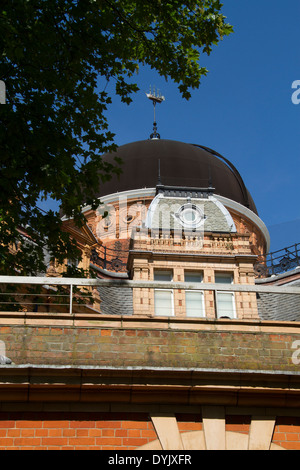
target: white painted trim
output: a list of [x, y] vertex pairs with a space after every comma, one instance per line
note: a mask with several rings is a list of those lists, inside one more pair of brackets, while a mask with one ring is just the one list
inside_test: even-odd
[[[137, 198], [137, 199], [145, 197], [154, 197], [156, 193], [156, 188], [143, 188], [141, 189], [131, 190], [119, 192], [104, 196], [100, 198], [99, 199], [99, 204], [101, 203], [106, 204], [110, 203], [115, 202], [121, 199], [133, 199]], [[83, 212], [85, 212], [91, 209], [91, 206], [84, 206], [83, 208]]]
[[152, 226], [152, 219], [156, 209], [160, 201], [163, 197], [163, 195], [162, 194], [158, 194], [152, 201], [148, 209], [146, 216], [145, 223], [145, 227], [147, 228], [151, 228]]
[[231, 233], [236, 232], [237, 232], [237, 230], [232, 217], [228, 210], [221, 201], [216, 198], [215, 195], [213, 195], [208, 197], [208, 199], [215, 203], [225, 217], [229, 227], [231, 227]]
[[[143, 188], [141, 189], [131, 190], [119, 192], [100, 197], [99, 200], [99, 204], [109, 204], [117, 201], [129, 199], [148, 197], [154, 197], [156, 193], [156, 188]], [[86, 205], [81, 208], [83, 213], [91, 210], [91, 205]], [[61, 220], [64, 221], [68, 220], [72, 220], [72, 217], [69, 218], [64, 215]]]

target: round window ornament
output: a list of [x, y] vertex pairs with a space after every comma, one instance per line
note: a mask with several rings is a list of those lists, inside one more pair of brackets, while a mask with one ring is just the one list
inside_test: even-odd
[[178, 211], [176, 215], [178, 219], [182, 225], [188, 228], [197, 228], [203, 222], [205, 217], [203, 212], [200, 208], [195, 205], [191, 203], [186, 203], [188, 204], [183, 205]]

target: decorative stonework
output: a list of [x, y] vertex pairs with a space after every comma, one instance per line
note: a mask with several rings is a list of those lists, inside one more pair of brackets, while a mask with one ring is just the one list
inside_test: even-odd
[[180, 433], [175, 415], [173, 414], [160, 414], [150, 415], [158, 437], [158, 439], [140, 447], [139, 450], [162, 450], [166, 451], [179, 450], [284, 450], [283, 448], [273, 443], [272, 440], [275, 424], [275, 418], [264, 416], [252, 416], [249, 434], [243, 434], [226, 430], [225, 408], [221, 406], [202, 406], [202, 412], [203, 430]]
[[[82, 264], [85, 268], [91, 266], [99, 277], [125, 277], [135, 280], [153, 280], [153, 269], [172, 269], [174, 279], [180, 278], [184, 280], [184, 268], [203, 272], [203, 282], [214, 282], [215, 272], [231, 273], [235, 284], [253, 284], [258, 275], [257, 264], [264, 252], [264, 239], [259, 227], [242, 213], [227, 208], [211, 191], [195, 195], [187, 192], [177, 191], [157, 192], [156, 196], [132, 197], [122, 194], [111, 197], [109, 203], [101, 204], [97, 211], [85, 210], [88, 229], [84, 229], [81, 234], [73, 229], [70, 221], [65, 222], [66, 226], [77, 239], [84, 254]], [[235, 310], [238, 319], [258, 319], [257, 302], [254, 294], [235, 293]], [[133, 315], [154, 315], [154, 294], [147, 289], [133, 289]], [[216, 318], [215, 301], [213, 293], [208, 291], [205, 294], [205, 314], [207, 318]], [[183, 293], [175, 293], [175, 314], [181, 317], [185, 316], [185, 301]], [[190, 223], [185, 226], [180, 218], [186, 209]], [[103, 312], [108, 312], [104, 299], [102, 306]], [[109, 301], [110, 308], [114, 305]]]

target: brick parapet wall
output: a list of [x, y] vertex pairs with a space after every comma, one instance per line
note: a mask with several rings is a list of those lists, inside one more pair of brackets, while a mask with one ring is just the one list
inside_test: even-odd
[[0, 450], [31, 449], [110, 450], [133, 450], [145, 445], [157, 442], [159, 435], [153, 424], [151, 416], [173, 413], [180, 433], [203, 432], [203, 418], [200, 411], [204, 405], [224, 407], [226, 431], [250, 436], [251, 421], [256, 414], [262, 414], [267, 419], [274, 415], [275, 422], [272, 442], [286, 449], [300, 449], [299, 378], [299, 365], [291, 358], [298, 359], [297, 349], [300, 338], [300, 325], [294, 322], [288, 323], [220, 320], [222, 321], [136, 318], [120, 318], [83, 316], [25, 315], [19, 314], [0, 315], [0, 345], [5, 346], [7, 355], [17, 365], [1, 367], [0, 434]]
[[63, 317], [59, 319], [54, 317], [23, 319], [20, 315], [14, 318], [1, 317], [0, 328], [0, 345], [5, 348], [5, 354], [17, 365], [30, 364], [58, 365], [127, 367], [131, 366], [148, 367], [207, 368], [253, 370], [299, 371], [297, 348], [300, 349], [300, 325], [293, 323], [280, 324], [273, 322], [213, 321], [181, 321], [176, 319], [159, 321], [148, 319], [116, 319], [105, 317], [100, 321], [91, 319]]

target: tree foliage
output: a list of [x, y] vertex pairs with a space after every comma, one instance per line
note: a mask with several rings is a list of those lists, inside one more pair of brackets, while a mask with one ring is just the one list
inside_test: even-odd
[[[77, 256], [69, 236], [61, 231], [59, 213], [51, 211], [44, 213], [38, 207], [39, 198], [49, 198], [60, 202], [63, 213], [73, 217], [77, 224], [82, 223], [82, 203], [94, 204], [99, 182], [109, 179], [113, 173], [120, 172], [119, 161], [112, 165], [101, 161], [101, 154], [115, 149], [114, 136], [109, 129], [105, 113], [112, 99], [107, 90], [108, 82], [113, 83], [115, 92], [124, 103], [129, 104], [138, 88], [133, 77], [140, 66], [147, 65], [154, 69], [163, 77], [172, 79], [177, 84], [183, 98], [189, 99], [191, 89], [199, 87], [201, 78], [208, 71], [199, 64], [200, 53], [210, 54], [213, 46], [233, 30], [221, 12], [222, 6], [218, 0], [134, 0], [2, 0], [0, 8], [1, 52], [0, 79], [6, 83], [6, 105], [0, 105], [0, 138], [1, 146], [0, 269], [3, 274], [18, 271], [28, 275], [43, 270], [45, 247], [52, 257], [62, 261], [68, 252], [69, 257]], [[19, 237], [18, 227], [24, 227], [34, 244], [27, 245], [17, 256], [9, 254], [8, 246]]]

